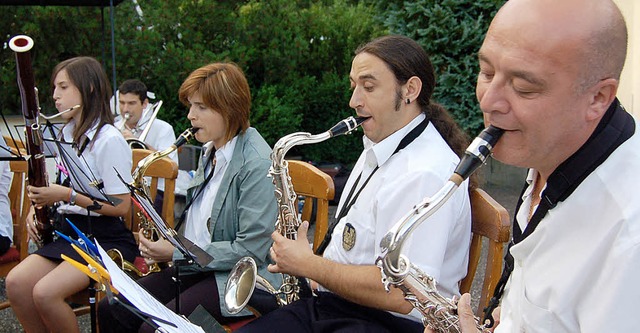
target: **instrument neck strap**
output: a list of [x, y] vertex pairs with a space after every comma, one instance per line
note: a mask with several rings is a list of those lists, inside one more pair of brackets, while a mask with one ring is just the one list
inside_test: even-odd
[[[354, 183], [349, 193], [341, 210], [335, 220], [332, 222], [327, 231], [324, 238], [316, 250], [316, 255], [322, 255], [324, 251], [330, 242], [332, 237], [332, 234], [339, 221], [345, 216], [356, 201], [358, 197], [369, 181], [379, 168], [377, 165], [376, 167], [367, 178], [356, 194], [352, 197], [355, 190], [358, 186], [362, 173], [358, 177]], [[395, 150], [391, 155], [392, 156], [396, 153], [405, 148], [419, 136], [420, 136], [429, 123], [428, 117], [425, 117], [425, 119], [403, 137]]]
[[[632, 117], [622, 106], [616, 98], [607, 111], [593, 133], [582, 147], [560, 165], [551, 175], [547, 181], [546, 187], [541, 195], [541, 201], [523, 232], [516, 220], [517, 213], [513, 216], [513, 238], [509, 244], [504, 260], [504, 268], [500, 279], [494, 290], [494, 294], [484, 312], [484, 322], [489, 322], [493, 326], [492, 312], [497, 307], [509, 277], [514, 267], [514, 259], [510, 252], [512, 246], [519, 243], [532, 233], [547, 213], [551, 209], [571, 195], [578, 186], [621, 145], [635, 133], [635, 123]], [[523, 202], [522, 195], [528, 186], [525, 182], [524, 188], [517, 203], [515, 212], [518, 212]]]
[[195, 192], [191, 197], [189, 201], [186, 205], [180, 217], [177, 222], [174, 230], [178, 230], [184, 222], [187, 212], [190, 207], [199, 196], [203, 193], [206, 186], [213, 176], [215, 169], [216, 164], [215, 161], [215, 150], [212, 150], [209, 157], [208, 157], [204, 166], [204, 170], [206, 171], [209, 164], [211, 164], [210, 170], [204, 180], [195, 191]]

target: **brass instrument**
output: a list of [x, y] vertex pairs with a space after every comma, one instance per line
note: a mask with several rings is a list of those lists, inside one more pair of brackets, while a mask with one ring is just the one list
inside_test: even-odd
[[[449, 180], [433, 197], [424, 199], [390, 229], [380, 241], [381, 255], [376, 259], [376, 264], [381, 270], [383, 284], [388, 292], [391, 284], [403, 291], [406, 300], [410, 302], [423, 315], [422, 323], [439, 333], [460, 332], [456, 301], [447, 299], [438, 293], [435, 279], [421, 271], [418, 267], [410, 263], [409, 259], [401, 253], [404, 243], [413, 230], [434, 213], [448, 200], [459, 185], [481, 166], [490, 155], [491, 151], [504, 131], [490, 125], [477, 136], [466, 150], [464, 155]], [[488, 332], [485, 325], [476, 324], [479, 331]]]
[[[152, 107], [153, 111], [144, 129], [138, 138], [130, 138], [126, 139], [131, 149], [148, 149], [148, 145], [144, 142], [150, 130], [152, 125], [155, 120], [160, 109], [164, 101], [161, 100], [157, 102]], [[121, 131], [126, 127], [126, 122], [130, 117], [130, 113], [125, 113], [123, 123], [123, 127]], [[143, 117], [140, 118], [143, 119]]]
[[[132, 185], [137, 193], [146, 197], [150, 197], [150, 190], [148, 185], [144, 178], [145, 171], [155, 162], [167, 156], [189, 141], [199, 129], [194, 127], [186, 130], [181, 134], [177, 138], [173, 145], [161, 151], [156, 151], [139, 161], [132, 175], [133, 180]], [[126, 271], [130, 271], [141, 277], [154, 272], [159, 272], [161, 269], [157, 263], [150, 265], [148, 272], [142, 272], [134, 265], [124, 260], [120, 252], [116, 249], [107, 250], [107, 254]], [[152, 221], [147, 218], [143, 212], [138, 212], [139, 224], [139, 228], [147, 239], [158, 239], [157, 231]]]
[[122, 115], [123, 120], [122, 125], [117, 129], [121, 132], [128, 128], [126, 124], [126, 122], [130, 119], [131, 115], [129, 112], [125, 112], [123, 116]]
[[[17, 76], [17, 81], [20, 93], [22, 107], [21, 109], [25, 123], [25, 146], [29, 157], [27, 158], [28, 168], [27, 181], [29, 185], [37, 187], [43, 187], [48, 186], [48, 178], [45, 159], [44, 148], [44, 143], [38, 120], [40, 108], [32, 65], [30, 51], [34, 45], [33, 41], [29, 36], [23, 35], [18, 35], [10, 39], [9, 46], [15, 53]], [[39, 247], [45, 245], [53, 241], [54, 230], [48, 206], [36, 207], [34, 204], [35, 216], [35, 225], [41, 239], [38, 243]]]
[[[302, 222], [298, 213], [296, 202], [297, 197], [292, 184], [285, 155], [293, 147], [298, 145], [318, 143], [339, 135], [351, 133], [365, 121], [368, 117], [349, 117], [339, 122], [327, 131], [316, 135], [304, 132], [298, 132], [290, 134], [278, 140], [273, 149], [271, 157], [272, 163], [269, 172], [275, 186], [275, 194], [278, 205], [278, 216], [275, 225], [276, 231], [289, 239], [297, 239], [297, 230]], [[244, 257], [232, 268], [225, 290], [225, 305], [228, 311], [233, 314], [240, 312], [249, 301], [256, 285], [274, 295], [279, 306], [287, 305], [298, 299], [300, 290], [297, 277], [282, 273], [283, 282], [279, 289], [275, 289], [267, 280], [257, 274], [257, 266], [254, 259], [250, 257]]]

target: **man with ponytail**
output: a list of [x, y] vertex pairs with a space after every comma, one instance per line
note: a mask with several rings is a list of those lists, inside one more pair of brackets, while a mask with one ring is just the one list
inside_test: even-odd
[[[389, 229], [416, 204], [439, 190], [454, 171], [460, 155], [468, 143], [463, 134], [443, 108], [430, 99], [435, 85], [434, 70], [426, 53], [419, 44], [407, 37], [393, 35], [377, 38], [356, 50], [350, 74], [352, 94], [350, 105], [358, 116], [369, 117], [362, 125], [364, 132], [364, 150], [355, 165], [339, 203], [336, 224], [331, 226], [318, 254], [312, 253], [307, 238], [308, 221], [299, 227], [297, 240], [290, 240], [277, 233], [271, 234], [274, 241], [270, 254], [275, 263], [269, 266], [270, 271], [310, 278], [314, 296], [301, 299], [261, 317], [242, 328], [241, 332], [422, 332], [420, 316], [404, 298], [403, 293], [394, 287], [388, 294], [381, 281], [381, 272], [374, 262], [380, 254], [380, 240]], [[431, 219], [416, 230], [413, 243], [407, 246], [407, 254], [418, 267], [438, 280], [439, 291], [447, 297], [458, 295], [458, 283], [466, 274], [471, 228], [471, 215], [466, 181], [447, 203]]]

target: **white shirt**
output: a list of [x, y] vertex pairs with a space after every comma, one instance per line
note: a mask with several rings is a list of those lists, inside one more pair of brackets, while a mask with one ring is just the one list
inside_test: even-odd
[[[131, 150], [120, 132], [112, 125], [107, 124], [102, 127], [99, 133], [96, 133], [97, 126], [95, 125], [84, 134], [91, 140], [82, 153], [80, 160], [85, 173], [93, 179], [102, 180], [104, 187], [104, 193], [111, 195], [117, 195], [130, 193], [127, 187], [120, 179], [114, 169], [118, 170], [124, 181], [128, 183], [132, 182], [131, 170], [132, 166], [132, 155]], [[86, 209], [76, 205], [62, 204], [58, 209], [58, 213], [65, 213], [87, 215]], [[73, 142], [72, 132], [76, 122], [72, 120], [63, 127], [61, 132], [66, 142]], [[99, 214], [92, 211], [91, 216], [99, 216]], [[61, 163], [59, 155], [56, 159], [56, 163]], [[66, 175], [62, 175], [62, 181], [66, 180]]]
[[[442, 138], [433, 125], [429, 124], [420, 136], [404, 149], [392, 155], [402, 138], [422, 121], [425, 117], [422, 113], [406, 126], [377, 144], [364, 137], [365, 149], [358, 160], [346, 184], [338, 208], [338, 213], [345, 203], [346, 197], [361, 171], [369, 172], [377, 165], [381, 166], [373, 175], [345, 217], [341, 219], [334, 230], [331, 241], [324, 253], [324, 257], [340, 263], [358, 265], [374, 265], [377, 257], [381, 254], [380, 241], [389, 229], [425, 197], [435, 194], [445, 183], [454, 171], [459, 159]], [[471, 212], [466, 181], [439, 210], [416, 229], [404, 246], [404, 253], [415, 265], [438, 281], [438, 290], [447, 298], [459, 294], [458, 283], [466, 275], [471, 231]], [[356, 243], [350, 251], [343, 247], [343, 232], [347, 223], [355, 227]], [[415, 321], [422, 317], [415, 309], [411, 314]], [[365, 173], [359, 183], [364, 183]]]
[[[184, 236], [200, 247], [204, 248], [211, 243], [211, 235], [209, 228], [211, 212], [223, 177], [227, 169], [228, 164], [232, 157], [237, 139], [237, 135], [222, 147], [215, 151], [215, 169], [212, 177], [200, 194], [195, 199], [187, 213], [185, 227]], [[203, 146], [204, 151], [203, 158], [207, 159], [213, 149], [213, 144], [210, 142]], [[205, 179], [211, 169], [211, 163], [204, 172]], [[194, 191], [199, 191], [199, 188]]]
[[[10, 169], [10, 161], [0, 161], [0, 235], [5, 236], [13, 240], [13, 223], [10, 208], [10, 204], [8, 194], [13, 175]], [[3, 138], [0, 138], [2, 141], [2, 146], [6, 146]]]
[[[551, 333], [574, 332], [638, 332], [640, 324], [637, 308], [640, 295], [640, 204], [636, 198], [640, 184], [640, 151], [640, 137], [638, 124], [636, 120], [636, 133], [613, 152], [608, 159], [593, 171], [565, 201], [548, 211], [533, 233], [512, 248], [511, 252], [514, 257], [514, 270], [507, 285], [502, 303], [500, 323], [495, 332], [546, 332]], [[528, 210], [530, 205], [523, 204], [519, 211]]]

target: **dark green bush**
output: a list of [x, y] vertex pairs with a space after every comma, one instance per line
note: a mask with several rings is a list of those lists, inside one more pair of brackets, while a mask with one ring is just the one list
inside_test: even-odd
[[505, 0], [416, 0], [414, 1], [379, 1], [380, 7], [384, 9], [385, 23], [392, 33], [401, 34], [412, 38], [419, 42], [429, 54], [436, 71], [437, 83], [433, 99], [445, 106], [460, 125], [471, 136], [475, 136], [483, 127], [481, 114], [475, 95], [475, 85], [478, 68], [477, 54], [491, 19]]
[[[190, 126], [186, 118], [187, 108], [177, 100], [177, 92], [182, 82], [191, 71], [210, 62], [226, 60], [236, 62], [246, 73], [254, 97], [251, 122], [272, 145], [283, 135], [300, 131], [316, 134], [325, 131], [338, 121], [355, 113], [348, 106], [350, 96], [348, 75], [354, 50], [361, 44], [390, 31], [415, 38], [428, 50], [437, 69], [438, 85], [434, 98], [446, 106], [465, 129], [473, 135], [481, 126], [481, 118], [474, 95], [476, 53], [489, 20], [502, 0], [420, 0], [416, 1], [282, 0], [215, 1], [211, 0], [137, 0], [143, 15], [138, 14], [133, 0], [125, 0], [117, 6], [115, 12], [116, 62], [118, 83], [130, 78], [140, 78], [164, 103], [159, 117], [173, 124], [178, 134]], [[109, 10], [95, 7], [39, 7], [3, 6], [0, 12], [0, 31], [5, 39], [21, 32], [32, 36], [37, 43], [32, 52], [34, 70], [44, 113], [54, 112], [49, 79], [52, 68], [61, 60], [78, 55], [94, 56], [102, 61], [111, 77], [111, 56]], [[361, 150], [361, 132], [351, 136], [332, 139], [320, 144], [296, 147], [291, 153], [308, 160], [353, 163]], [[0, 54], [0, 107], [4, 114], [19, 114], [20, 102], [16, 83], [14, 54], [6, 46]]]

